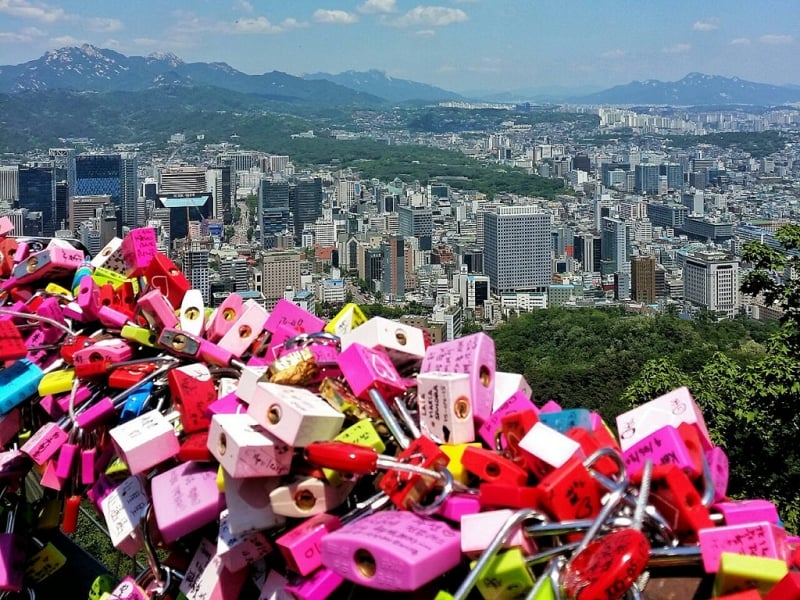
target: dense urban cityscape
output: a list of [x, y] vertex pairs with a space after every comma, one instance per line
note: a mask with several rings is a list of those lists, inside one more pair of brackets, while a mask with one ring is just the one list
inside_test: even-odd
[[[701, 309], [729, 319], [743, 313], [756, 318], [774, 317], [774, 311], [739, 293], [741, 245], [754, 239], [776, 245], [771, 233], [797, 216], [798, 146], [793, 137], [800, 111], [789, 107], [774, 111], [645, 109], [566, 105], [548, 109], [593, 119], [525, 124], [524, 116], [542, 108], [537, 106], [460, 103], [456, 108], [473, 112], [505, 110], [509, 113], [499, 129], [442, 134], [395, 129], [390, 112], [382, 123], [364, 122], [363, 130], [324, 132], [337, 139], [374, 138], [392, 145], [424, 145], [459, 151], [476, 161], [563, 181], [564, 191], [549, 198], [523, 196], [500, 191], [492, 196], [470, 189], [470, 181], [403, 181], [401, 172], [391, 181], [363, 178], [355, 169], [335, 170], [335, 162], [312, 169], [295, 165], [292, 157], [241, 147], [234, 140], [206, 140], [176, 131], [165, 148], [142, 150], [129, 146], [95, 147], [90, 140], [65, 140], [65, 146], [7, 161], [0, 169], [0, 214], [10, 216], [19, 235], [77, 237], [93, 255], [131, 228], [146, 226], [156, 229], [160, 249], [175, 257], [211, 307], [233, 291], [261, 301], [269, 309], [284, 296], [310, 311], [335, 308], [352, 298], [402, 307], [412, 301], [424, 307], [426, 319], [414, 318], [438, 340], [457, 337], [467, 321], [489, 328], [516, 312], [556, 306], [606, 306], [618, 303], [639, 312], [672, 310], [690, 315]], [[760, 156], [735, 148], [704, 143], [684, 147], [668, 145], [664, 135], [781, 131], [781, 149]], [[587, 134], [599, 138], [595, 144], [579, 142]], [[297, 134], [314, 138], [314, 130]]]

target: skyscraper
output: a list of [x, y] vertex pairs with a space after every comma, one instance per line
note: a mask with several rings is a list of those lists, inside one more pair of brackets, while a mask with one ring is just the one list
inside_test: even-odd
[[203, 295], [204, 304], [208, 305], [210, 301], [209, 286], [209, 252], [207, 248], [198, 241], [192, 241], [188, 249], [184, 255], [184, 260], [183, 271], [192, 287], [201, 291]]
[[551, 283], [551, 258], [550, 215], [539, 211], [534, 206], [503, 206], [484, 214], [483, 221], [484, 265], [486, 274], [490, 277], [492, 291], [497, 294], [516, 291], [538, 291]]
[[322, 181], [320, 177], [305, 176], [294, 179], [289, 188], [290, 208], [292, 213], [295, 243], [299, 243], [303, 232], [307, 225], [312, 225], [322, 214]]
[[264, 254], [263, 259], [262, 293], [265, 299], [266, 308], [270, 311], [283, 296], [286, 288], [299, 289], [301, 282], [301, 268], [302, 254], [292, 251], [284, 251], [282, 252], [269, 252]]
[[76, 171], [75, 150], [71, 148], [49, 148], [49, 154], [53, 166], [57, 169], [64, 170], [64, 178], [67, 183], [69, 195], [75, 195], [76, 191]]
[[139, 203], [138, 184], [137, 178], [138, 174], [137, 155], [134, 153], [121, 153], [120, 158], [120, 204], [123, 224], [134, 229], [144, 223], [144, 205]]
[[19, 175], [19, 166], [0, 166], [0, 200], [9, 200], [14, 202], [18, 199], [19, 193], [18, 179]]
[[644, 163], [635, 166], [635, 192], [641, 194], [645, 193], [651, 195], [658, 195], [659, 191], [659, 176], [660, 174], [659, 165]]
[[261, 228], [261, 239], [263, 248], [270, 249], [276, 246], [275, 240], [277, 236], [289, 230], [290, 222], [290, 196], [288, 180], [278, 177], [265, 177], [261, 179], [259, 189], [259, 212], [258, 217]]
[[387, 295], [399, 296], [405, 294], [405, 245], [403, 236], [390, 236], [381, 246], [383, 258], [382, 262], [384, 266], [382, 275], [381, 286], [381, 291]]
[[623, 221], [610, 217], [603, 217], [601, 225], [601, 272], [605, 275], [620, 272], [630, 274], [630, 234], [628, 225]]
[[82, 154], [75, 157], [76, 171], [76, 182], [75, 189], [68, 192], [73, 196], [83, 196], [106, 195], [111, 196], [113, 204], [121, 206], [121, 158], [119, 154]]
[[654, 303], [656, 298], [656, 260], [655, 256], [636, 256], [631, 259], [631, 298], [635, 301], [650, 304]]
[[28, 209], [28, 211], [41, 213], [41, 231], [35, 234], [31, 233], [27, 235], [39, 235], [52, 236], [55, 232], [54, 208], [56, 197], [56, 184], [53, 167], [34, 167], [20, 166], [18, 175], [19, 197], [17, 207]]
[[432, 223], [433, 225], [432, 211], [430, 208], [422, 207], [403, 206], [397, 208], [398, 220], [398, 232], [401, 236], [412, 237], [416, 237], [419, 241], [419, 250], [428, 251], [432, 249]]

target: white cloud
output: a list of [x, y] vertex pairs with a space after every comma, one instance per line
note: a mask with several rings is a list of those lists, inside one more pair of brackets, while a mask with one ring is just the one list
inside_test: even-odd
[[617, 59], [621, 58], [625, 56], [625, 52], [622, 50], [617, 48], [617, 49], [610, 50], [603, 53], [601, 55], [602, 58], [611, 59]]
[[319, 23], [334, 24], [352, 24], [358, 22], [358, 17], [354, 14], [339, 10], [318, 9], [313, 14], [313, 20]]
[[50, 39], [50, 43], [51, 43], [60, 47], [69, 46], [76, 46], [81, 45], [88, 42], [87, 40], [74, 38], [75, 37], [68, 35], [56, 37]]
[[731, 40], [730, 44], [733, 45], [740, 45], [744, 46], [752, 44], [749, 38], [735, 38]]
[[424, 30], [419, 30], [415, 32], [415, 35], [419, 37], [431, 37], [435, 36], [435, 30], [430, 29], [426, 29]]
[[233, 30], [239, 33], [279, 33], [283, 30], [278, 26], [272, 24], [266, 17], [260, 16], [261, 17], [239, 19], [234, 22], [233, 26]]
[[22, 43], [29, 42], [36, 38], [44, 36], [44, 32], [34, 27], [27, 27], [17, 32], [0, 32], [0, 43]]
[[152, 38], [135, 38], [131, 41], [134, 45], [142, 47], [151, 47], [159, 45], [159, 40]]
[[119, 19], [99, 17], [92, 17], [85, 19], [85, 27], [91, 31], [100, 32], [116, 32], [123, 29], [123, 24]]
[[359, 13], [370, 14], [385, 14], [397, 12], [396, 0], [366, 0], [363, 4], [359, 5], [357, 9]]
[[456, 23], [467, 21], [468, 17], [466, 13], [460, 9], [437, 6], [417, 6], [396, 20], [395, 25], [402, 27], [414, 26], [433, 27], [441, 27]]
[[697, 21], [693, 23], [692, 29], [696, 31], [702, 32], [706, 32], [715, 30], [719, 28], [718, 22], [716, 18], [712, 18], [704, 21]]
[[252, 4], [247, 0], [235, 0], [233, 4], [234, 9], [246, 13], [251, 14], [254, 12], [254, 8]]
[[49, 5], [42, 3], [32, 3], [25, 0], [0, 0], [0, 14], [7, 14], [16, 17], [50, 23], [65, 19], [67, 16], [65, 12], [62, 8]]
[[679, 43], [672, 46], [663, 48], [662, 52], [669, 54], [685, 54], [691, 49], [691, 45], [686, 43]]
[[771, 45], [783, 45], [792, 43], [794, 40], [793, 36], [784, 34], [767, 34], [757, 38], [761, 43]]

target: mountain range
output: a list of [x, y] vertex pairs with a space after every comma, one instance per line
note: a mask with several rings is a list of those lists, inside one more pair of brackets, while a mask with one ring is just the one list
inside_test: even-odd
[[[99, 92], [139, 91], [166, 86], [214, 87], [257, 96], [262, 99], [298, 106], [339, 107], [384, 107], [389, 103], [464, 100], [464, 96], [430, 85], [388, 76], [385, 72], [374, 70], [363, 72], [349, 71], [337, 74], [316, 73], [298, 77], [277, 70], [254, 76], [244, 73], [223, 62], [187, 63], [171, 53], [157, 53], [146, 56], [126, 56], [115, 51], [86, 44], [79, 47], [67, 47], [48, 51], [38, 59], [17, 65], [0, 66], [0, 94], [64, 89]], [[589, 94], [569, 96], [565, 88], [560, 98], [551, 91], [547, 100], [585, 104], [642, 104], [701, 106], [706, 105], [749, 105], [770, 106], [800, 101], [800, 86], [779, 86], [699, 73], [691, 73], [679, 81], [665, 82], [657, 80], [637, 81]], [[494, 92], [493, 97], [519, 101], [543, 99], [532, 88], [521, 92]]]

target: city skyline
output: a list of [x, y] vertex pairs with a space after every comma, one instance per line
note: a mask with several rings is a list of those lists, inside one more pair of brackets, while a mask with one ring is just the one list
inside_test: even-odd
[[275, 70], [297, 75], [319, 72], [383, 70], [390, 76], [432, 84], [457, 92], [571, 89], [598, 90], [637, 80], [675, 81], [694, 71], [773, 84], [800, 84], [800, 61], [788, 60], [800, 43], [791, 24], [799, 22], [800, 4], [784, 0], [758, 6], [712, 1], [699, 4], [683, 0], [648, 5], [627, 0], [599, 3], [580, 0], [567, 4], [515, 2], [511, 0], [435, 0], [429, 6], [402, 0], [299, 1], [286, 3], [231, 0], [224, 2], [173, 2], [168, 5], [151, 0], [95, 4], [69, 0], [41, 2], [30, 0], [0, 0], [0, 54], [5, 65], [34, 60], [50, 49], [87, 43], [133, 56], [170, 51], [186, 62], [222, 62], [251, 75]]

